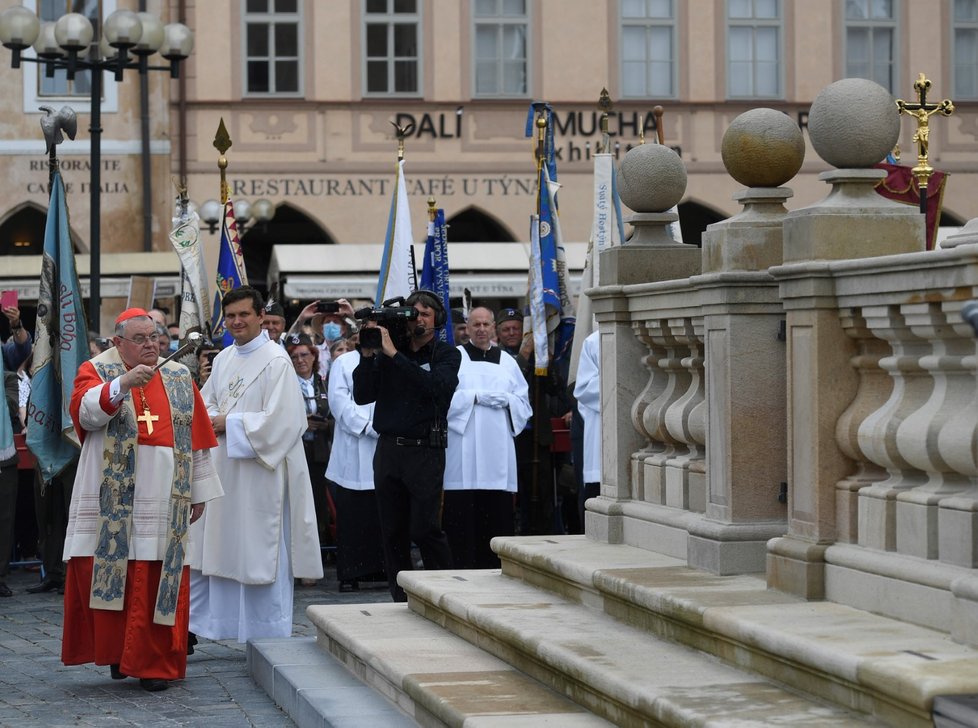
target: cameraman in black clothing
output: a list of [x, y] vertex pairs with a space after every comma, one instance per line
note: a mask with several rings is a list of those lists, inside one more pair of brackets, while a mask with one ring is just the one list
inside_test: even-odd
[[406, 595], [397, 582], [397, 572], [412, 569], [410, 546], [412, 541], [419, 546], [425, 568], [431, 570], [452, 568], [451, 550], [441, 524], [445, 454], [447, 443], [447, 413], [457, 384], [461, 355], [457, 349], [434, 338], [436, 329], [447, 324], [447, 314], [440, 299], [431, 292], [418, 289], [404, 303], [417, 311], [417, 319], [407, 323], [408, 333], [395, 344], [388, 329], [369, 317], [365, 327], [379, 327], [380, 348], [363, 345], [361, 332], [361, 361], [353, 373], [353, 393], [356, 404], [376, 402], [373, 426], [380, 436], [374, 458], [374, 480], [390, 591], [395, 602], [406, 602]]

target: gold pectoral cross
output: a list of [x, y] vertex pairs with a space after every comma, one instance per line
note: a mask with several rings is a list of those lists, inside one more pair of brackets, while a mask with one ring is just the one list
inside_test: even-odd
[[156, 415], [153, 415], [149, 409], [144, 406], [143, 413], [142, 415], [136, 418], [137, 422], [145, 422], [147, 427], [147, 434], [152, 436], [154, 429], [153, 422], [158, 421], [160, 416]]

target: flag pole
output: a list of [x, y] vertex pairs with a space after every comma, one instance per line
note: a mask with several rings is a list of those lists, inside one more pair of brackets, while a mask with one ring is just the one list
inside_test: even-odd
[[[543, 424], [539, 420], [541, 391], [540, 384], [541, 375], [536, 370], [536, 352], [534, 351], [532, 412], [534, 417], [532, 470], [529, 513], [531, 534], [538, 535], [546, 533], [541, 494], [540, 469], [541, 464], [539, 435]], [[543, 166], [545, 162], [546, 118], [544, 113], [541, 109], [536, 115], [535, 124], [537, 132], [534, 152], [536, 160], [536, 174], [538, 182], [535, 223], [539, 229], [541, 208], [541, 195], [548, 193], [543, 189], [542, 178]], [[538, 270], [535, 275], [541, 275]]]

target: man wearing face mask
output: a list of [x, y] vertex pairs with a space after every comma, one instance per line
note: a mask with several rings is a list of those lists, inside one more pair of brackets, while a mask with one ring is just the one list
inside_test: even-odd
[[[452, 555], [441, 521], [441, 514], [447, 440], [447, 413], [457, 385], [461, 355], [458, 350], [435, 337], [436, 328], [450, 324], [441, 299], [431, 291], [419, 290], [412, 293], [404, 303], [418, 311], [417, 319], [407, 324], [411, 335], [398, 349], [386, 328], [379, 326], [381, 345], [378, 349], [360, 345], [361, 361], [353, 372], [353, 397], [357, 405], [375, 403], [373, 427], [379, 437], [374, 459], [374, 480], [390, 591], [395, 602], [407, 601], [405, 592], [397, 583], [397, 572], [412, 569], [410, 546], [412, 541], [418, 545], [426, 569], [452, 569]], [[376, 321], [367, 321], [367, 327], [377, 327]]]
[[350, 322], [354, 320], [354, 310], [351, 304], [345, 299], [341, 298], [336, 301], [338, 308], [337, 313], [326, 313], [321, 310], [323, 302], [317, 300], [307, 305], [300, 313], [288, 331], [289, 336], [305, 333], [303, 328], [307, 326], [314, 332], [322, 335], [323, 341], [317, 345], [319, 352], [319, 375], [325, 379], [328, 375], [331, 359], [329, 348], [331, 343], [341, 338], [348, 338], [352, 332]]

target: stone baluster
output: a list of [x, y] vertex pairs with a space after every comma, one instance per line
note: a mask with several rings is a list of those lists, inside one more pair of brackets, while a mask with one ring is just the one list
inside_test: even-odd
[[643, 480], [645, 484], [644, 501], [660, 504], [666, 504], [666, 487], [665, 466], [669, 459], [686, 451], [681, 439], [670, 432], [666, 420], [667, 413], [676, 401], [689, 389], [690, 371], [682, 365], [689, 352], [688, 346], [677, 338], [665, 320], [655, 320], [646, 322], [650, 335], [662, 355], [657, 362], [657, 367], [666, 379], [658, 396], [645, 410], [643, 417], [645, 429], [660, 446], [644, 459]]
[[655, 341], [650, 332], [648, 324], [642, 321], [635, 321], [632, 325], [636, 338], [646, 346], [648, 350], [642, 361], [648, 372], [648, 379], [645, 387], [635, 401], [631, 409], [631, 419], [633, 427], [645, 440], [647, 444], [631, 455], [633, 497], [638, 500], [646, 500], [646, 488], [644, 480], [644, 470], [645, 460], [648, 456], [661, 452], [666, 446], [656, 435], [655, 429], [650, 430], [648, 424], [655, 422], [653, 417], [647, 425], [646, 416], [650, 404], [657, 400], [668, 384], [668, 373], [659, 366], [659, 360], [665, 357], [666, 350]]
[[840, 309], [840, 316], [845, 333], [857, 343], [857, 353], [849, 360], [858, 377], [858, 387], [855, 398], [839, 418], [836, 427], [836, 440], [841, 451], [857, 465], [855, 471], [836, 483], [836, 506], [837, 540], [846, 543], [858, 543], [858, 492], [863, 488], [886, 478], [886, 471], [868, 459], [858, 444], [858, 429], [865, 419], [887, 401], [892, 391], [892, 380], [880, 366], [879, 360], [891, 353], [889, 346], [870, 331], [858, 308]]
[[898, 494], [926, 483], [927, 475], [907, 461], [897, 442], [897, 432], [902, 423], [926, 401], [932, 388], [932, 379], [920, 365], [921, 357], [930, 352], [930, 344], [912, 332], [898, 306], [868, 306], [863, 308], [864, 319], [875, 336], [889, 343], [893, 354], [881, 358], [880, 367], [887, 372], [893, 383], [891, 395], [880, 408], [866, 417], [858, 429], [858, 444], [864, 454], [873, 462], [885, 469], [888, 475], [886, 479], [860, 490], [858, 498], [858, 543], [863, 546], [888, 551], [897, 550], [896, 499]]
[[[942, 499], [965, 490], [971, 483], [972, 473], [955, 470], [945, 459], [938, 446], [940, 434], [947, 429], [948, 420], [960, 410], [962, 403], [973, 399], [975, 390], [973, 366], [968, 367], [968, 359], [973, 360], [975, 345], [969, 332], [963, 336], [950, 324], [945, 306], [938, 302], [906, 304], [901, 307], [910, 328], [915, 335], [929, 342], [930, 346], [918, 363], [931, 380], [929, 398], [901, 423], [896, 434], [897, 445], [907, 462], [927, 474], [927, 483], [897, 496], [897, 551], [922, 558], [939, 558], [938, 504]], [[955, 311], [954, 319], [961, 320]]]
[[[695, 424], [691, 419], [692, 413], [705, 402], [703, 343], [703, 321], [701, 316], [695, 321], [691, 318], [673, 319], [667, 322], [674, 337], [689, 353], [679, 361], [688, 383], [685, 390], [665, 411], [665, 423], [667, 431], [682, 447], [665, 461], [665, 505], [672, 507], [701, 512], [705, 509], [705, 492], [704, 443], [693, 435]], [[695, 461], [699, 465], [691, 476], [691, 465]]]

